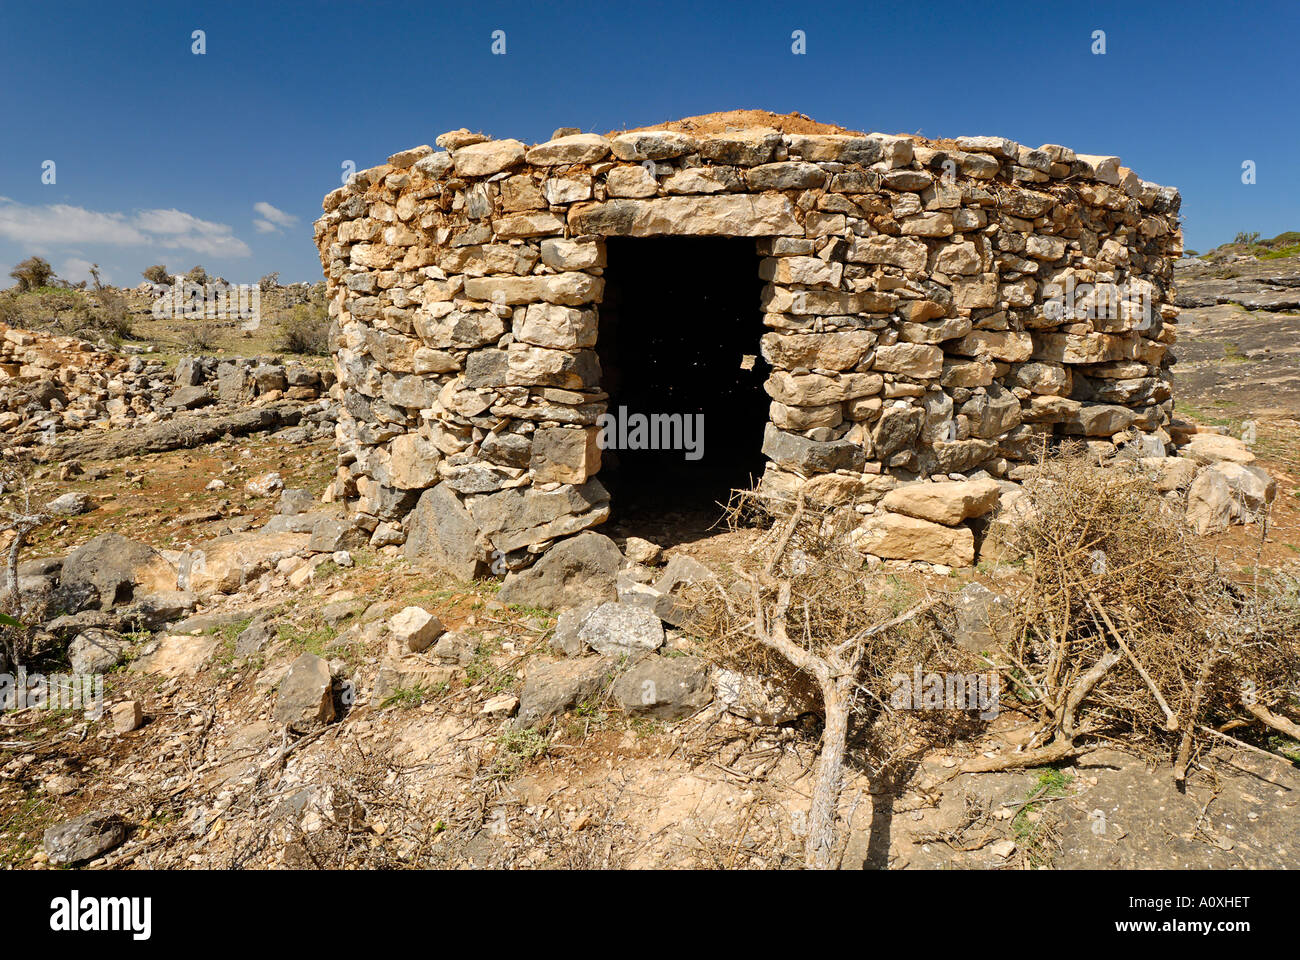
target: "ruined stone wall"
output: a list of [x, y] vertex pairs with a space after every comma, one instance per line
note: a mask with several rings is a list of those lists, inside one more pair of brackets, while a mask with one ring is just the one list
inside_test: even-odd
[[[600, 481], [597, 419], [605, 410], [596, 346], [606, 236], [697, 235], [755, 237], [755, 268], [767, 285], [755, 310], [754, 347], [770, 365], [765, 485], [856, 505], [866, 515], [893, 486], [935, 479], [1014, 478], [1042, 435], [1084, 436], [1098, 455], [1163, 456], [1172, 406], [1165, 363], [1173, 331], [1172, 261], [1181, 253], [1178, 191], [1141, 180], [1115, 157], [1080, 155], [1054, 144], [1032, 149], [995, 136], [932, 141], [907, 136], [793, 134], [756, 129], [706, 135], [651, 130], [606, 137], [564, 131], [535, 147], [456, 130], [360, 173], [326, 197], [314, 231], [328, 283], [343, 407], [335, 494], [349, 499], [377, 545], [402, 543], [461, 575], [524, 565], [556, 539], [604, 521], [610, 505]], [[971, 514], [967, 508], [931, 515], [903, 505], [902, 511], [956, 527]], [[882, 556], [900, 555], [897, 547], [863, 547]]]

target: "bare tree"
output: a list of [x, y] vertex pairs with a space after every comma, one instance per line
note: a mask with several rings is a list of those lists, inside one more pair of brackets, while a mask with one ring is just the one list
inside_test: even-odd
[[27, 613], [19, 587], [18, 568], [20, 557], [30, 534], [51, 519], [47, 513], [34, 507], [29, 471], [22, 462], [0, 465], [0, 526], [0, 533], [12, 534], [6, 552], [5, 581], [5, 611], [0, 614], [0, 672], [10, 672], [10, 667], [21, 667], [28, 657], [32, 629], [25, 621]]

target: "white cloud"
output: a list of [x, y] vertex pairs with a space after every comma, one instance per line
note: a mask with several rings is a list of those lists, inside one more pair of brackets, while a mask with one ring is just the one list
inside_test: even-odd
[[130, 215], [116, 212], [100, 212], [64, 204], [29, 206], [0, 199], [0, 237], [29, 246], [47, 247], [62, 245], [104, 244], [130, 246], [147, 246], [191, 251], [217, 257], [242, 257], [251, 255], [251, 249], [235, 235], [229, 225], [204, 220], [176, 209], [141, 210]]
[[296, 225], [298, 221], [298, 217], [287, 213], [264, 201], [259, 201], [252, 206], [260, 218], [254, 220], [254, 226], [259, 233], [277, 232], [281, 228], [287, 228]]
[[[90, 261], [76, 257], [71, 257], [63, 261], [56, 273], [59, 277], [70, 282], [75, 283], [85, 280], [90, 281], [90, 269], [94, 264]], [[102, 282], [109, 283], [111, 279], [107, 271], [100, 269], [100, 278]]]

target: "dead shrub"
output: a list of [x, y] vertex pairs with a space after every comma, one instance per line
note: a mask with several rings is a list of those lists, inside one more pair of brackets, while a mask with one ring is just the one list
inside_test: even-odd
[[853, 511], [816, 508], [801, 499], [791, 504], [757, 493], [739, 493], [732, 502], [732, 522], [756, 522], [771, 527], [748, 554], [734, 560], [735, 584], [695, 585], [691, 599], [697, 612], [690, 628], [704, 637], [711, 658], [744, 674], [777, 680], [787, 692], [814, 691], [825, 721], [805, 844], [805, 861], [810, 867], [825, 868], [833, 861], [835, 813], [841, 785], [842, 765], [852, 723], [877, 774], [913, 756], [972, 718], [962, 711], [917, 711], [895, 709], [892, 701], [899, 677], [910, 677], [918, 666], [927, 674], [969, 674], [984, 665], [941, 635], [930, 615], [937, 600], [885, 574], [871, 574], [864, 569], [864, 557], [851, 547], [848, 535], [859, 519]]
[[[1294, 583], [1278, 578], [1246, 585], [1235, 583], [1188, 528], [1180, 502], [1164, 499], [1151, 481], [1135, 469], [1096, 467], [1079, 449], [1067, 447], [1042, 457], [1021, 498], [997, 525], [1002, 546], [1025, 560], [1023, 578], [1003, 585], [1012, 596], [1002, 670], [1037, 713], [1039, 727], [1021, 756], [1006, 759], [1011, 766], [1031, 766], [1066, 758], [1098, 740], [1117, 739], [1175, 765], [1175, 775], [1181, 782], [1195, 749], [1219, 727], [1240, 725], [1243, 714], [1280, 731], [1294, 726], [1284, 715], [1298, 713], [1290, 694], [1300, 678], [1300, 611]], [[965, 769], [994, 769], [995, 763], [977, 763]]]

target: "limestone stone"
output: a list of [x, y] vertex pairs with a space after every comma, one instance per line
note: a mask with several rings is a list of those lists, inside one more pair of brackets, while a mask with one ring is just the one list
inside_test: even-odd
[[611, 144], [606, 138], [595, 134], [575, 134], [559, 137], [526, 150], [525, 158], [528, 163], [539, 166], [552, 166], [568, 164], [589, 164], [603, 159], [610, 154]]
[[653, 652], [665, 643], [664, 627], [655, 614], [640, 606], [615, 601], [601, 604], [584, 617], [577, 630], [577, 636], [584, 643], [604, 656], [618, 658], [625, 657], [635, 659]]
[[1199, 464], [1209, 464], [1225, 461], [1246, 465], [1253, 464], [1257, 458], [1245, 443], [1233, 437], [1212, 433], [1198, 433], [1193, 435], [1186, 446], [1180, 451], [1181, 455]]
[[428, 648], [445, 632], [445, 628], [438, 618], [421, 607], [409, 605], [390, 618], [387, 625], [390, 634], [402, 647], [411, 652], [421, 652]]
[[275, 708], [275, 718], [277, 722], [296, 729], [308, 728], [314, 725], [331, 722], [336, 715], [332, 695], [332, 679], [328, 663], [320, 657], [310, 653], [304, 653], [295, 660], [279, 686]]
[[890, 372], [920, 379], [933, 379], [941, 374], [943, 367], [943, 350], [936, 346], [923, 344], [901, 343], [901, 344], [877, 347], [873, 366], [877, 371]]
[[598, 442], [599, 430], [591, 428], [547, 427], [538, 429], [534, 434], [531, 446], [530, 471], [535, 482], [544, 483], [551, 482], [581, 484], [600, 470], [601, 452]]
[[879, 503], [883, 509], [953, 527], [964, 520], [985, 515], [997, 507], [1000, 491], [998, 483], [991, 479], [975, 479], [967, 481], [910, 483], [895, 487]]
[[949, 526], [922, 519], [881, 511], [871, 516], [856, 535], [855, 543], [857, 550], [887, 559], [918, 560], [955, 567], [972, 566], [975, 556], [973, 531], [964, 526]]
[[697, 235], [720, 236], [765, 236], [801, 232], [791, 201], [783, 195], [763, 194], [755, 196], [739, 195], [672, 197], [650, 200], [618, 199], [601, 203], [577, 204], [570, 208], [569, 227], [576, 232], [609, 236]]
[[525, 145], [516, 139], [473, 143], [451, 151], [456, 171], [460, 176], [486, 177], [512, 167], [523, 159], [525, 154]]
[[647, 716], [662, 720], [675, 720], [690, 716], [706, 706], [712, 699], [710, 672], [707, 662], [695, 657], [666, 658], [657, 656], [644, 658], [620, 675], [611, 688], [611, 694], [622, 711], [631, 716]]
[[407, 520], [407, 534], [402, 553], [409, 559], [427, 558], [435, 566], [464, 581], [473, 580], [482, 569], [485, 553], [479, 544], [479, 530], [469, 512], [446, 484], [439, 484], [423, 493]]
[[616, 135], [611, 142], [612, 151], [620, 160], [640, 162], [648, 160], [657, 161], [670, 159], [698, 150], [698, 140], [690, 135], [668, 131], [640, 131]]

